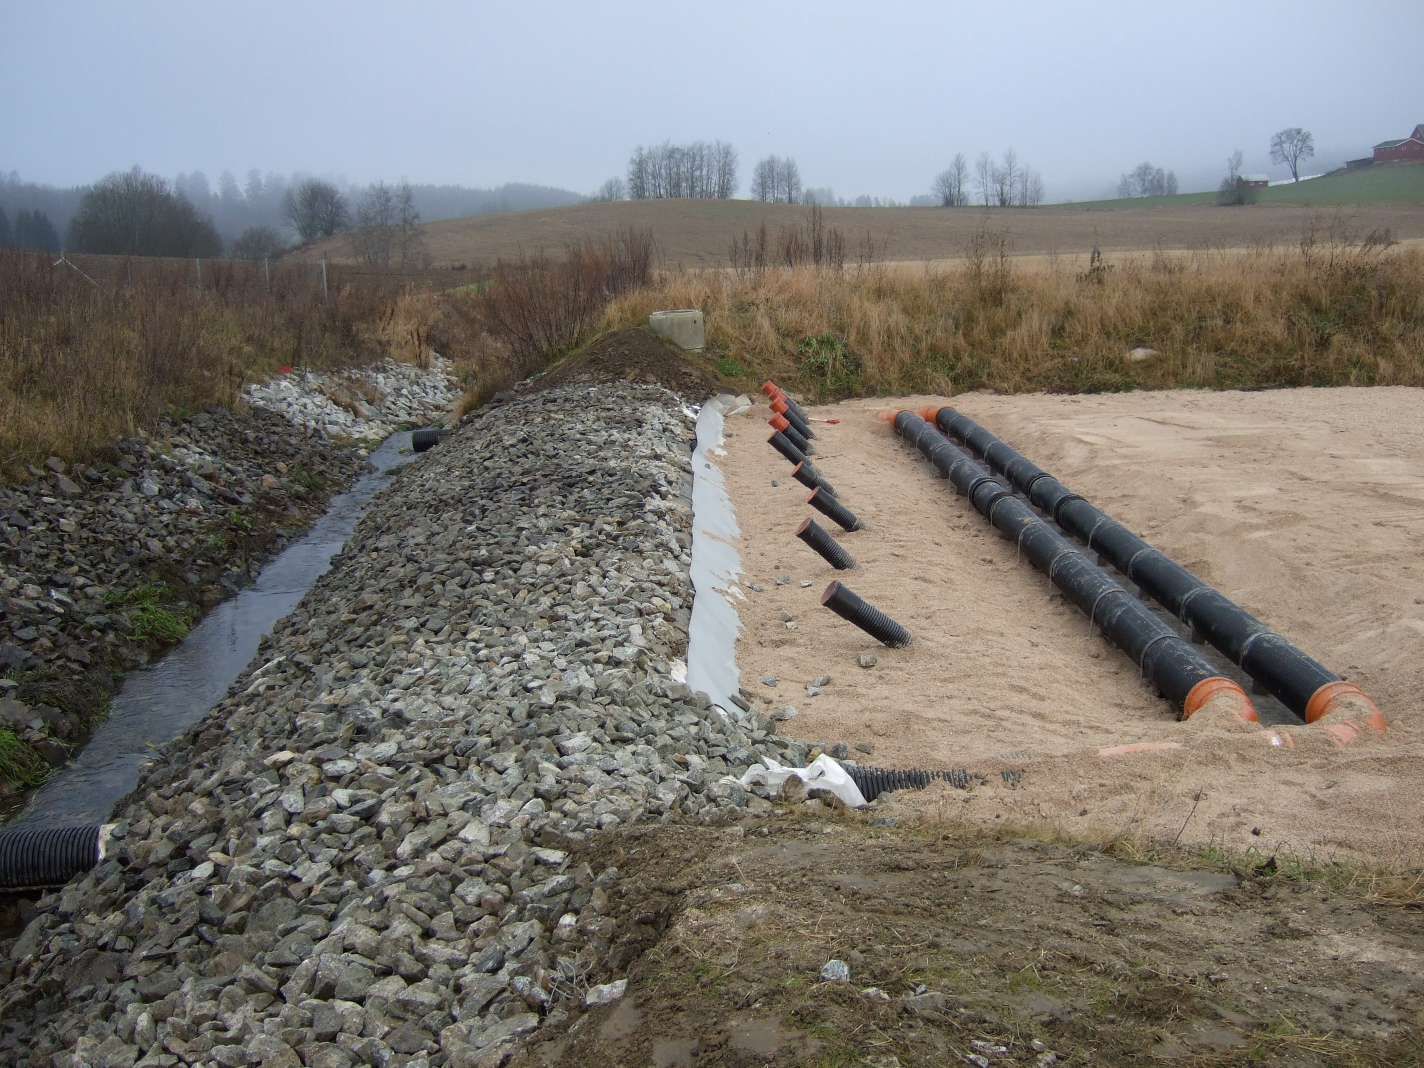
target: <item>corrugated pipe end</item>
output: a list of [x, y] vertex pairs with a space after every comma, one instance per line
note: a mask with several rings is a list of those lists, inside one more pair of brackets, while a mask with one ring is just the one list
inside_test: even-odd
[[1387, 730], [1387, 723], [1374, 701], [1356, 684], [1345, 681], [1335, 681], [1320, 687], [1310, 698], [1303, 717], [1307, 723], [1314, 723], [1336, 713], [1344, 713], [1354, 720], [1381, 734]]
[[1218, 710], [1239, 722], [1259, 722], [1258, 716], [1248, 695], [1237, 683], [1224, 677], [1212, 677], [1197, 683], [1188, 694], [1183, 704], [1182, 720], [1187, 720], [1211, 703], [1214, 712]]

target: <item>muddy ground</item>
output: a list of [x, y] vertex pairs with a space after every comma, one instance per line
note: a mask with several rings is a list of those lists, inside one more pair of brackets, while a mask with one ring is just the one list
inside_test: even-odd
[[[598, 862], [616, 864], [623, 876], [608, 909], [618, 922], [613, 961], [625, 960], [629, 984], [623, 1001], [577, 1016], [565, 1037], [535, 1048], [524, 1064], [597, 1067], [658, 1065], [1031, 1065], [1206, 1064], [1353, 1065], [1421, 1063], [1424, 913], [1385, 901], [1376, 882], [1343, 887], [1326, 875], [1301, 880], [1272, 865], [1228, 864], [1185, 854], [1137, 855], [1118, 842], [1119, 859], [1099, 849], [931, 823], [900, 822], [894, 805], [860, 814], [809, 811], [805, 804], [779, 807], [768, 819], [721, 828], [671, 826], [631, 831], [602, 842]], [[831, 959], [849, 965], [850, 981], [824, 982], [819, 974]]]

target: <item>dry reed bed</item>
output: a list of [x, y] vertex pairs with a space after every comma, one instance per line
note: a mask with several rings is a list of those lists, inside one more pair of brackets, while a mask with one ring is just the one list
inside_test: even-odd
[[117, 439], [154, 424], [162, 415], [236, 403], [244, 383], [288, 365], [326, 369], [363, 364], [385, 356], [419, 363], [429, 358], [432, 328], [439, 318], [435, 293], [394, 273], [386, 277], [331, 271], [324, 287], [320, 265], [278, 264], [85, 257], [72, 264], [41, 254], [0, 252], [0, 477], [23, 477], [26, 466], [55, 454], [69, 462], [91, 462]]
[[[1008, 258], [1005, 240], [982, 238], [960, 264], [914, 272], [878, 264], [839, 271], [803, 267], [744, 271], [665, 271], [650, 286], [614, 299], [605, 318], [609, 329], [637, 325], [654, 309], [696, 307], [706, 312], [709, 346], [725, 374], [747, 373], [743, 385], [771, 376], [822, 400], [860, 395], [951, 394], [968, 390], [1093, 392], [1149, 388], [1245, 388], [1267, 386], [1424, 385], [1424, 257], [1418, 250], [1387, 249], [1355, 243], [1309, 244], [1291, 252], [1165, 256], [1078, 271], [1062, 265], [1027, 272]], [[1134, 362], [1126, 354], [1138, 345], [1158, 349], [1162, 355]]]

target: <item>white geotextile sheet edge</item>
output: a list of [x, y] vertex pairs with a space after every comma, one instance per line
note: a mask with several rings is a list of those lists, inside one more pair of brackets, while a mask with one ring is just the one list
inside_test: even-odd
[[840, 763], [824, 753], [804, 769], [786, 767], [771, 758], [764, 758], [761, 763], [755, 764], [738, 779], [727, 775], [722, 781], [746, 787], [761, 785], [774, 793], [792, 776], [802, 779], [809, 789], [822, 789], [830, 791], [849, 807], [865, 807], [868, 803], [849, 774]]

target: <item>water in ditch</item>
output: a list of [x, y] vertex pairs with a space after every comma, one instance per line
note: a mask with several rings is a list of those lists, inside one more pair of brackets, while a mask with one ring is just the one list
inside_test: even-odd
[[253, 658], [261, 638], [292, 609], [325, 571], [377, 493], [388, 484], [395, 469], [411, 459], [409, 431], [389, 436], [368, 458], [375, 470], [360, 477], [349, 490], [332, 498], [326, 511], [301, 540], [288, 547], [263, 570], [254, 584], [211, 610], [180, 644], [155, 664], [129, 674], [110, 704], [108, 716], [76, 757], [36, 791], [23, 811], [3, 827], [32, 829], [105, 822], [115, 804], [135, 788], [142, 768], [161, 748], [218, 703]]

